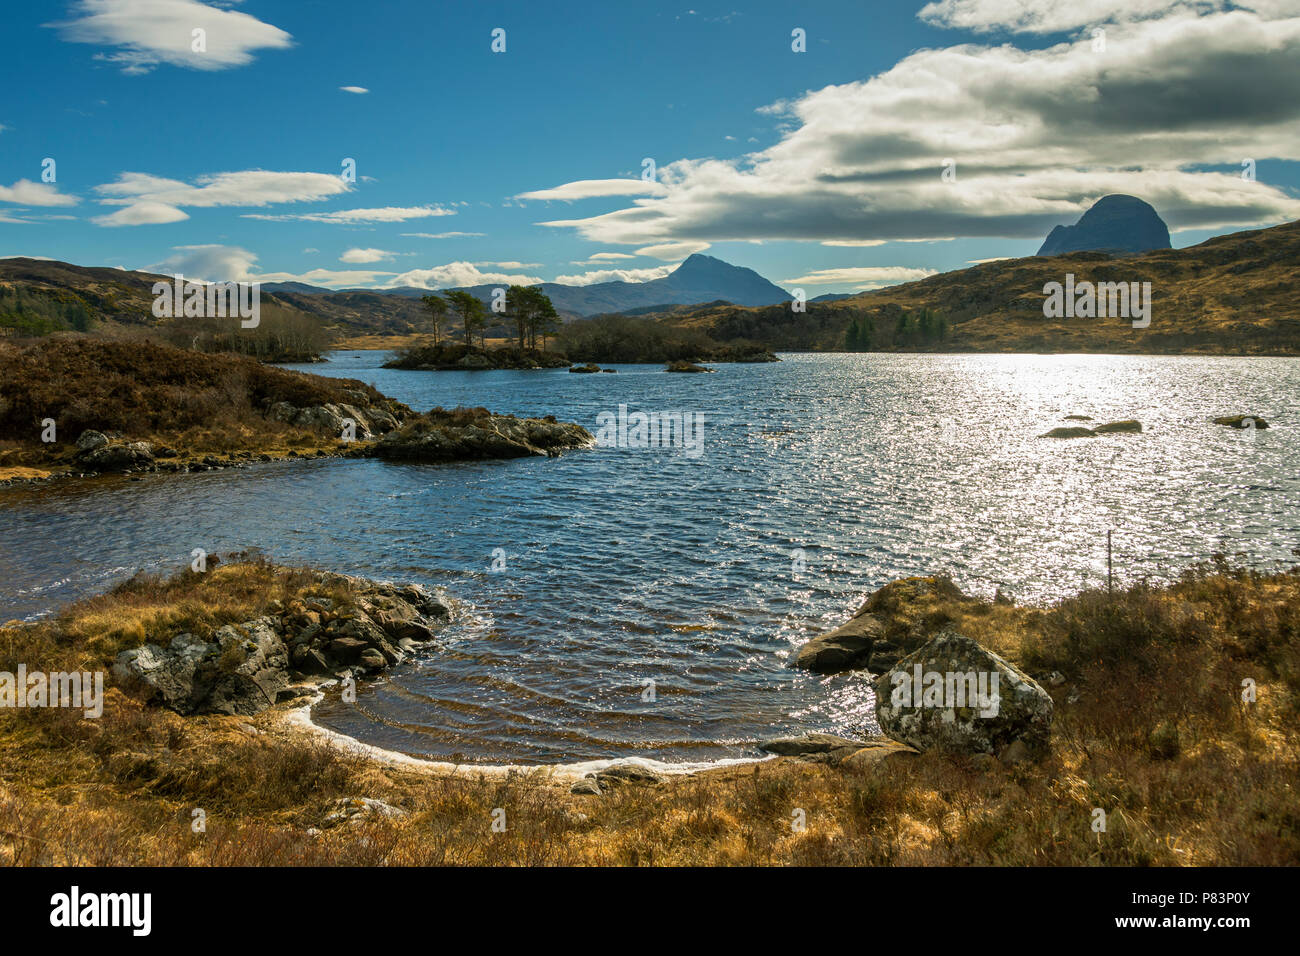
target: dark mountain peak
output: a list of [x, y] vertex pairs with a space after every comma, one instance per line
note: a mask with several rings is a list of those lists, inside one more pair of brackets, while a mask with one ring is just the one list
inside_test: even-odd
[[1150, 204], [1136, 197], [1122, 194], [1110, 194], [1096, 201], [1073, 226], [1059, 225], [1052, 229], [1036, 255], [1048, 256], [1081, 251], [1097, 251], [1135, 253], [1172, 248], [1167, 226]]
[[752, 270], [730, 264], [720, 259], [706, 255], [698, 253], [688, 256], [671, 274], [672, 276], [690, 279], [698, 277], [709, 278], [739, 274], [754, 274]]

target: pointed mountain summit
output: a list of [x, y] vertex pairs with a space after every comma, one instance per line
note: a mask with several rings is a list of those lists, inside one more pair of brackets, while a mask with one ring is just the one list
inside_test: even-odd
[[1093, 204], [1073, 226], [1058, 225], [1050, 233], [1037, 253], [1038, 257], [1084, 251], [1099, 251], [1125, 253], [1139, 253], [1171, 247], [1168, 228], [1153, 207], [1144, 201], [1130, 195], [1114, 194], [1103, 197]]
[[717, 258], [694, 253], [681, 263], [678, 268], [664, 278], [647, 284], [657, 284], [666, 294], [663, 302], [695, 303], [724, 299], [738, 305], [769, 305], [790, 298], [789, 293], [769, 281], [752, 269], [733, 265]]

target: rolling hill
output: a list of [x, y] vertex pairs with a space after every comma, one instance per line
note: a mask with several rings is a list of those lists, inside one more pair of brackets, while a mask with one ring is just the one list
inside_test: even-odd
[[[780, 350], [843, 350], [851, 323], [870, 328], [870, 344], [863, 351], [1034, 351], [1300, 355], [1300, 221], [1273, 227], [1219, 236], [1192, 247], [1125, 256], [1090, 251], [996, 261], [834, 301], [808, 304], [806, 313], [793, 313], [789, 305], [762, 308], [718, 306], [666, 312], [651, 319], [702, 332], [719, 341], [754, 340]], [[1044, 285], [1063, 281], [1071, 273], [1080, 282], [1151, 282], [1151, 326], [1140, 330], [1124, 318], [1044, 318]], [[930, 339], [917, 335], [917, 327], [928, 312]]]

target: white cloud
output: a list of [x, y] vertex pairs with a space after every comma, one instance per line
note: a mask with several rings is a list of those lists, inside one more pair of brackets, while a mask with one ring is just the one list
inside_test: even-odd
[[96, 223], [108, 226], [155, 224], [180, 221], [188, 218], [182, 207], [264, 206], [281, 203], [318, 200], [349, 191], [349, 186], [336, 175], [307, 172], [280, 172], [261, 170], [247, 170], [200, 176], [194, 184], [137, 172], [122, 173], [116, 181], [94, 187], [102, 205], [127, 207], [119, 212], [95, 218]]
[[189, 215], [177, 207], [162, 203], [146, 201], [133, 204], [110, 214], [95, 217], [91, 220], [98, 225], [106, 227], [153, 225], [172, 223], [189, 219]]
[[78, 201], [77, 197], [60, 193], [56, 185], [44, 183], [37, 183], [22, 178], [9, 187], [0, 185], [0, 201], [30, 206], [45, 207], [68, 206], [76, 205]]
[[478, 267], [495, 267], [501, 269], [531, 269], [540, 267], [540, 263], [528, 263], [516, 261], [487, 261], [473, 263]]
[[149, 266], [144, 270], [168, 275], [180, 274], [190, 278], [211, 282], [230, 281], [250, 281], [253, 277], [252, 268], [257, 259], [255, 254], [243, 248], [216, 244], [178, 246], [173, 248], [175, 254], [160, 262]]
[[418, 207], [387, 207], [352, 209], [321, 213], [289, 214], [276, 215], [264, 214], [245, 214], [243, 218], [267, 221], [302, 221], [333, 224], [362, 224], [406, 221], [411, 219], [455, 215], [455, 211], [430, 206]]
[[643, 247], [636, 250], [637, 255], [667, 260], [680, 260], [692, 254], [702, 252], [711, 247], [709, 242], [672, 242]]
[[355, 94], [366, 94], [370, 91], [366, 88], [357, 86], [343, 86], [339, 88], [339, 90]]
[[672, 272], [676, 266], [660, 266], [637, 269], [620, 269], [598, 270], [577, 274], [556, 276], [555, 282], [569, 285], [582, 286], [611, 281], [642, 282], [664, 277]]
[[610, 252], [595, 253], [586, 258], [588, 261], [621, 260], [637, 258], [636, 256], [628, 253]]
[[483, 237], [485, 234], [477, 232], [465, 232], [451, 231], [453, 232], [433, 233], [407, 233], [399, 234], [403, 237], [430, 239], [439, 239], [469, 237]]
[[[193, 0], [76, 0], [72, 7], [74, 19], [46, 25], [56, 28], [65, 41], [121, 48], [115, 52], [97, 54], [97, 58], [120, 65], [129, 74], [145, 73], [163, 63], [200, 70], [218, 70], [250, 64], [255, 50], [291, 47], [292, 37], [287, 32], [242, 12], [226, 10]], [[197, 52], [194, 30], [202, 30], [206, 48]]]
[[363, 264], [377, 262], [392, 257], [396, 253], [374, 248], [353, 248], [344, 252], [340, 257], [339, 261], [351, 264]]
[[[591, 217], [542, 223], [553, 228], [569, 228], [590, 241], [622, 245], [765, 240], [865, 241], [934, 240], [973, 236], [1040, 239], [1058, 223], [1072, 223], [1102, 195], [1127, 192], [1151, 203], [1174, 230], [1259, 226], [1300, 217], [1300, 201], [1264, 179], [1248, 183], [1239, 176], [1241, 158], [1300, 160], [1300, 16], [1274, 20], [1240, 9], [1198, 16], [1179, 9], [1166, 15], [1107, 27], [1107, 53], [1094, 53], [1089, 36], [1039, 49], [970, 44], [913, 52], [891, 68], [865, 81], [828, 86], [767, 108], [786, 128], [778, 144], [736, 159], [685, 159], [659, 166], [666, 195], [634, 198], [624, 208]], [[945, 158], [956, 160], [956, 181], [940, 178]], [[1007, 0], [1008, 11], [1027, 6]]]
[[849, 284], [860, 290], [872, 289], [899, 283], [921, 279], [936, 274], [936, 270], [930, 269], [889, 266], [887, 267], [850, 267], [819, 270], [794, 278], [783, 280], [783, 284], [788, 286]]
[[584, 180], [572, 182], [551, 188], [522, 193], [513, 198], [528, 200], [557, 200], [570, 201], [591, 198], [617, 196], [661, 196], [667, 193], [666, 188], [658, 182], [635, 179], [605, 179], [601, 180]]
[[470, 262], [459, 261], [426, 269], [411, 270], [399, 275], [388, 284], [392, 286], [409, 286], [432, 289], [461, 287], [493, 283], [528, 285], [542, 282], [542, 278], [523, 274], [513, 274], [481, 271], [477, 265]]
[[918, 14], [919, 18], [934, 25], [984, 32], [995, 30], [1036, 33], [1065, 32], [1088, 26], [1099, 26], [1107, 23], [1145, 19], [1164, 15], [1179, 10], [1209, 12], [1224, 8], [1223, 0], [1031, 0], [940, 0], [927, 4]]
[[320, 268], [301, 273], [277, 272], [249, 276], [250, 281], [258, 281], [263, 283], [280, 282], [298, 282], [335, 289], [342, 288], [358, 288], [375, 287], [387, 281], [395, 273], [382, 271], [358, 270], [331, 270]]

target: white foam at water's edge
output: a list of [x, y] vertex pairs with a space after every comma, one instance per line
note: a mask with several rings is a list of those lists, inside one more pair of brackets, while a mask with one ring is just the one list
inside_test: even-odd
[[341, 750], [393, 766], [418, 767], [449, 775], [503, 777], [513, 774], [536, 774], [559, 780], [578, 780], [589, 774], [615, 766], [637, 766], [665, 775], [687, 775], [706, 770], [727, 766], [763, 762], [774, 758], [770, 755], [757, 758], [723, 758], [713, 761], [697, 761], [674, 763], [639, 757], [611, 758], [563, 764], [537, 765], [507, 764], [459, 764], [416, 757], [362, 742], [354, 738], [315, 723], [311, 716], [311, 708], [325, 697], [319, 691], [311, 700], [287, 713], [285, 723], [323, 740]]

